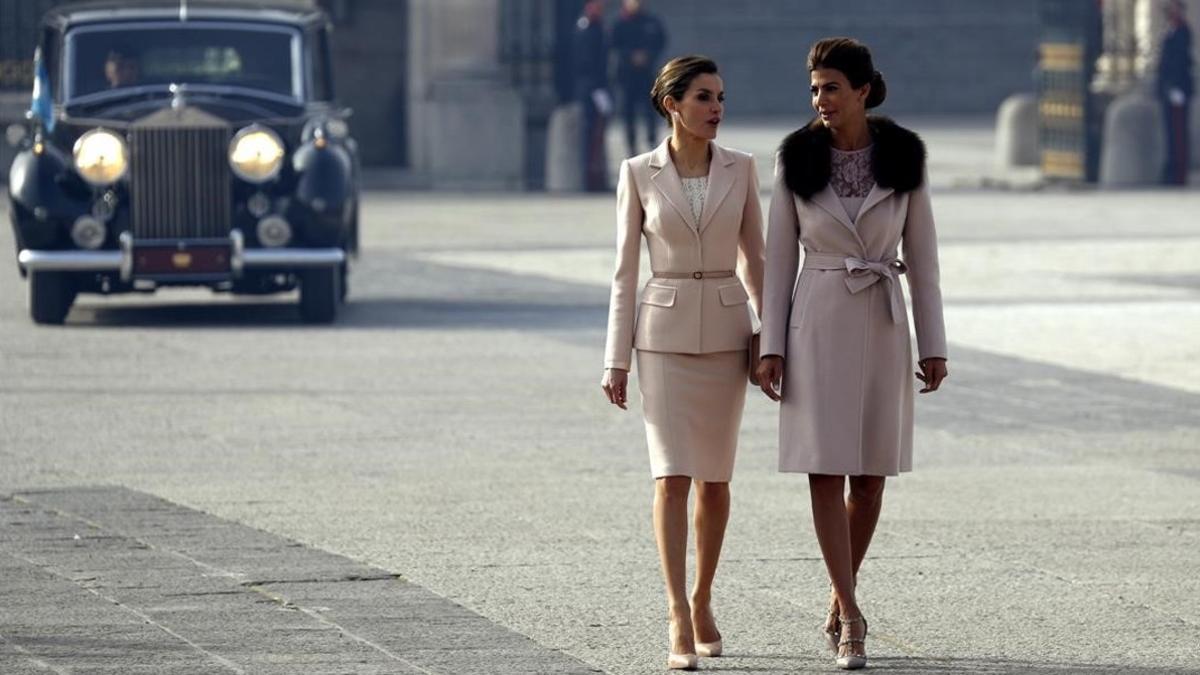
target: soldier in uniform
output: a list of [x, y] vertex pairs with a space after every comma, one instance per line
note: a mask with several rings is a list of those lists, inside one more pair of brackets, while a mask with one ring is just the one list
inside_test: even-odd
[[660, 18], [646, 11], [642, 0], [624, 0], [622, 11], [613, 31], [613, 46], [617, 59], [616, 79], [622, 96], [622, 113], [628, 150], [627, 155], [631, 157], [638, 154], [637, 141], [637, 121], [640, 116], [645, 123], [648, 148], [653, 149], [657, 143], [655, 136], [657, 121], [657, 114], [649, 97], [649, 92], [654, 81], [656, 64], [666, 44], [666, 33], [664, 25]]
[[1162, 107], [1167, 143], [1167, 158], [1163, 173], [1163, 183], [1173, 185], [1186, 185], [1190, 166], [1189, 155], [1189, 140], [1190, 104], [1194, 91], [1192, 64], [1192, 35], [1186, 20], [1184, 4], [1179, 0], [1171, 0], [1167, 6], [1169, 28], [1162, 44], [1156, 80], [1156, 92]]
[[606, 120], [612, 111], [612, 99], [608, 89], [608, 56], [607, 41], [603, 25], [604, 0], [588, 0], [583, 7], [583, 13], [577, 22], [573, 39], [573, 59], [575, 78], [575, 97], [583, 112], [581, 143], [583, 166], [583, 186], [586, 191], [597, 192], [608, 191], [605, 133]]

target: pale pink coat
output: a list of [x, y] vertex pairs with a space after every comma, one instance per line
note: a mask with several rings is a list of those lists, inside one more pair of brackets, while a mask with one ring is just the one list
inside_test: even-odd
[[[926, 178], [918, 188], [905, 194], [875, 185], [852, 224], [834, 191], [828, 186], [807, 201], [792, 192], [784, 181], [782, 167], [777, 165], [774, 192], [769, 212], [761, 353], [784, 357], [785, 373], [781, 390], [779, 470], [787, 472], [851, 475], [891, 475], [911, 470], [915, 360], [911, 353], [909, 325], [899, 278], [887, 270], [886, 262], [895, 260], [901, 247], [910, 290], [920, 358], [946, 356], [936, 234]], [[802, 252], [812, 259], [802, 267]]]

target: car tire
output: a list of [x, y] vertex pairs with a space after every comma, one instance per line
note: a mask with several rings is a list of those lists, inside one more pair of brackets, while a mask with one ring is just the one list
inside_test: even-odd
[[67, 274], [43, 271], [29, 271], [29, 306], [32, 320], [38, 324], [60, 325], [64, 322], [77, 293], [73, 279]]
[[329, 324], [335, 319], [342, 295], [340, 266], [330, 266], [332, 267], [307, 270], [300, 274], [300, 301], [299, 308], [301, 317], [306, 323], [317, 324]]
[[357, 258], [359, 254], [359, 218], [358, 205], [356, 204], [354, 208], [354, 214], [351, 225], [349, 239], [347, 247], [348, 253]]
[[349, 288], [348, 278], [349, 274], [349, 262], [345, 260], [339, 267], [339, 301], [344, 304], [347, 299]]

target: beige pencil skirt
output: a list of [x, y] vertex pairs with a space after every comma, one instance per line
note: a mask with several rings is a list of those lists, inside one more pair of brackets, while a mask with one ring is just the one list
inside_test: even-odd
[[641, 393], [652, 475], [656, 478], [667, 476], [685, 476], [709, 482], [726, 482], [731, 480], [747, 387], [748, 351], [741, 351], [693, 354], [638, 351], [636, 355], [639, 389]]

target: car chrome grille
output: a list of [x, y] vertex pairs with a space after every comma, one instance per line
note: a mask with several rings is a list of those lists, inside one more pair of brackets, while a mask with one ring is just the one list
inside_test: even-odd
[[232, 130], [225, 121], [196, 109], [165, 109], [131, 125], [128, 139], [130, 154], [130, 193], [133, 235], [140, 239], [203, 238], [228, 236], [231, 226], [231, 171], [226, 157]]

